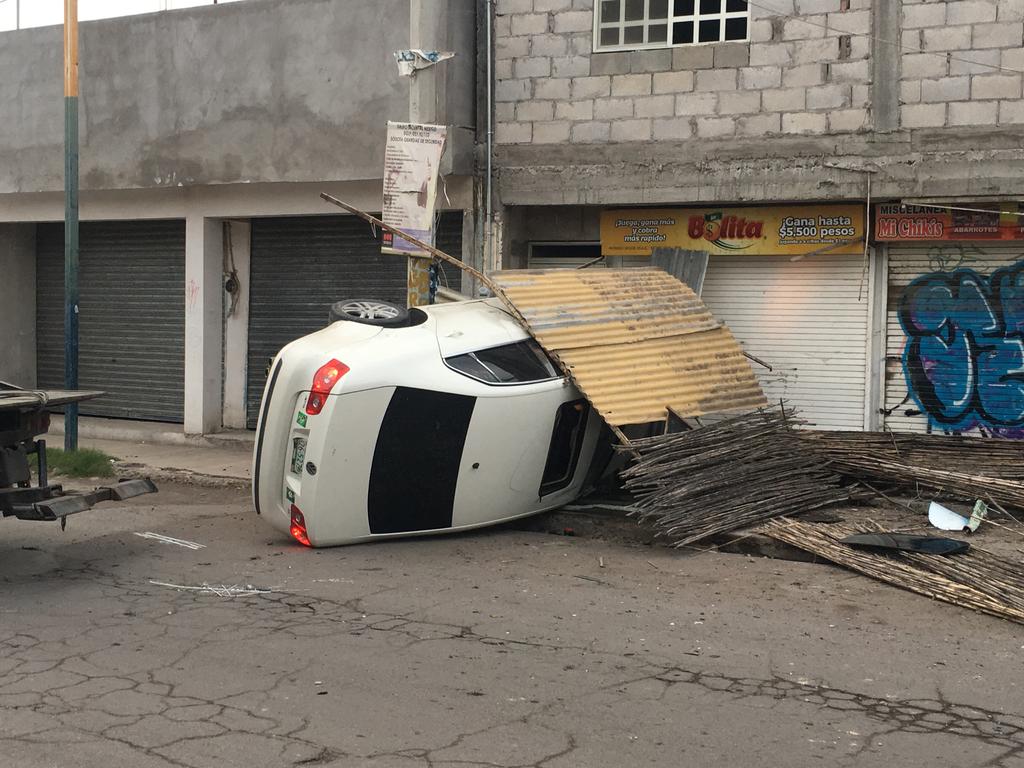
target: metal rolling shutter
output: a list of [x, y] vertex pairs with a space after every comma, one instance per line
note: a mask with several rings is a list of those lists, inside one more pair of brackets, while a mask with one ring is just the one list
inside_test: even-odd
[[586, 244], [582, 243], [536, 243], [530, 248], [528, 258], [528, 269], [542, 269], [579, 268], [589, 264], [588, 268], [603, 268], [608, 266], [607, 260], [594, 263], [595, 259], [601, 255], [599, 243]]
[[[593, 260], [590, 258], [570, 255], [566, 256], [541, 256], [531, 255], [528, 260], [527, 269], [575, 269], [583, 267], [588, 262]], [[603, 262], [598, 262], [589, 265], [587, 268], [595, 269], [602, 268], [606, 268], [607, 264]]]
[[[172, 422], [183, 421], [184, 393], [184, 278], [185, 222], [177, 221], [85, 222], [80, 225], [80, 362], [79, 387], [107, 391], [107, 396], [80, 404], [80, 414]], [[62, 223], [47, 223], [37, 227], [37, 362], [39, 386], [47, 388], [64, 388], [64, 236]]]
[[[252, 220], [250, 296], [247, 382], [247, 424], [250, 429], [256, 428], [268, 363], [286, 343], [326, 326], [330, 304], [342, 299], [371, 298], [406, 306], [406, 260], [400, 256], [382, 254], [379, 230], [375, 235], [368, 224], [353, 215], [330, 216], [266, 218]], [[458, 257], [462, 255], [462, 211], [447, 211], [439, 216], [436, 242], [439, 249]], [[454, 268], [445, 268], [439, 284], [460, 291], [462, 272]]]
[[[886, 332], [886, 364], [884, 390], [884, 426], [894, 431], [927, 432], [957, 432], [962, 428], [957, 424], [945, 424], [929, 417], [927, 410], [939, 411], [941, 407], [935, 399], [925, 396], [920, 403], [908, 395], [908, 380], [903, 359], [908, 340], [899, 319], [899, 309], [907, 297], [907, 288], [915, 279], [932, 275], [948, 274], [958, 269], [971, 269], [987, 283], [995, 270], [1018, 264], [1024, 273], [1024, 243], [947, 242], [949, 243], [890, 244], [888, 255], [888, 286]], [[986, 399], [1005, 415], [1020, 409], [1020, 384], [1012, 380], [1007, 383], [986, 383]], [[1011, 364], [1005, 373], [1019, 372], [1019, 358], [1020, 342], [1009, 338], [1010, 357], [1003, 359]], [[946, 370], [952, 377], [963, 367], [937, 360], [934, 370], [940, 378]], [[983, 421], [965, 429], [972, 434], [992, 433], [992, 423]], [[988, 316], [980, 318], [977, 308], [969, 308], [968, 313], [976, 322], [990, 323]], [[994, 300], [990, 306], [997, 313], [996, 326], [1000, 324], [999, 305]], [[1023, 423], [1006, 436], [1020, 436], [1024, 427]], [[993, 330], [994, 337], [1004, 337], [1000, 330]]]
[[857, 300], [863, 268], [863, 257], [820, 255], [794, 263], [787, 257], [740, 257], [712, 255], [701, 295], [715, 315], [727, 324], [746, 351], [774, 367], [772, 372], [755, 363], [751, 364], [771, 403], [784, 400], [817, 428], [859, 430], [864, 428], [865, 388], [869, 307], [866, 286], [862, 300]]

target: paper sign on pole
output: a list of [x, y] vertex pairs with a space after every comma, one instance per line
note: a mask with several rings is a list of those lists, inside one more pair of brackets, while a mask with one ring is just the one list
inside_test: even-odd
[[425, 51], [421, 49], [406, 49], [394, 53], [398, 66], [400, 76], [411, 77], [418, 71], [432, 66], [440, 62], [454, 57], [456, 53], [445, 51]]
[[[446, 139], [446, 126], [388, 122], [386, 145], [382, 220], [389, 225], [407, 232], [426, 243], [434, 245], [433, 221], [439, 167]], [[385, 237], [382, 251], [387, 253], [423, 255], [427, 253], [396, 236], [392, 241]]]

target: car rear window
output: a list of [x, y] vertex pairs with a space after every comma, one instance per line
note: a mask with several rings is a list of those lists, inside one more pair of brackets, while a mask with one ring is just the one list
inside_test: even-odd
[[554, 364], [537, 342], [531, 338], [523, 341], [445, 358], [445, 364], [460, 373], [488, 384], [507, 384], [537, 382], [556, 378], [560, 375]]

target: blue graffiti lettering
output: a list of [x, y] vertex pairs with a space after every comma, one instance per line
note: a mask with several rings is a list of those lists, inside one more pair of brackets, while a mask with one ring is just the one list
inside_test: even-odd
[[956, 432], [979, 428], [1004, 437], [1024, 438], [1024, 260], [1012, 266], [996, 270], [989, 278], [965, 268], [928, 274], [915, 279], [904, 292], [899, 302], [899, 320], [908, 340], [902, 357], [909, 395], [937, 428]]

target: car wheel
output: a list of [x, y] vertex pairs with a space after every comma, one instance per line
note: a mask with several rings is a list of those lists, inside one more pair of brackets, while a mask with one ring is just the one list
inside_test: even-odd
[[383, 301], [364, 299], [338, 301], [330, 307], [329, 319], [331, 323], [342, 320], [383, 327], [402, 327], [409, 324], [409, 312], [404, 308]]

